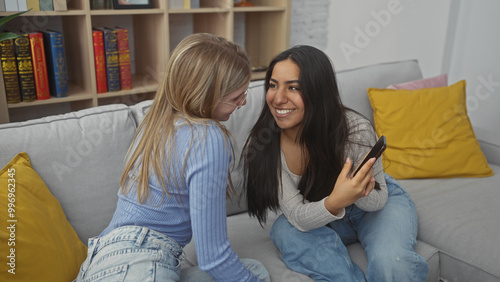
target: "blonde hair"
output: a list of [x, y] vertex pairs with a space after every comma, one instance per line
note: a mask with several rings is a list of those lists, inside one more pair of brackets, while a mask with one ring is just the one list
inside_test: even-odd
[[[151, 107], [138, 128], [131, 147], [127, 155], [127, 161], [121, 179], [121, 192], [127, 194], [131, 189], [133, 183], [137, 182], [137, 196], [140, 203], [144, 203], [149, 196], [149, 176], [153, 173], [163, 188], [164, 194], [171, 196], [167, 190], [167, 184], [178, 188], [182, 187], [186, 163], [186, 158], [182, 166], [181, 180], [176, 177], [174, 166], [176, 159], [174, 148], [175, 121], [180, 118], [187, 122], [193, 131], [192, 124], [206, 124], [210, 121], [214, 121], [228, 139], [230, 135], [225, 127], [213, 118], [214, 111], [221, 98], [239, 89], [249, 82], [251, 74], [250, 61], [241, 47], [221, 37], [206, 33], [190, 35], [180, 42], [171, 55], [163, 82], [157, 92]], [[235, 192], [229, 175], [228, 176], [228, 190]], [[189, 149], [194, 145], [192, 140]]]

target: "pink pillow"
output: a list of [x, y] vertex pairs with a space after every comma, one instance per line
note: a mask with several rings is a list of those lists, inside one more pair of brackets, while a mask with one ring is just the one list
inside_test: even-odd
[[400, 89], [415, 90], [425, 88], [429, 88], [446, 87], [448, 86], [447, 79], [447, 74], [443, 74], [438, 76], [429, 78], [412, 81], [394, 85], [390, 85], [386, 88], [389, 89], [396, 89], [394, 90]]

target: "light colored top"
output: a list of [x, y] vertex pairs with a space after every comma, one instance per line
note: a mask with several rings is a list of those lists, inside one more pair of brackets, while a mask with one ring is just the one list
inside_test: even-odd
[[[281, 211], [287, 218], [290, 223], [300, 231], [306, 231], [324, 226], [333, 221], [343, 218], [345, 214], [345, 208], [336, 216], [330, 213], [326, 208], [324, 204], [325, 198], [317, 202], [304, 201], [303, 196], [298, 189], [298, 186], [301, 176], [293, 173], [288, 168], [285, 157], [283, 152], [281, 152], [282, 178], [282, 187], [279, 202]], [[377, 142], [377, 137], [370, 122], [365, 118], [354, 112], [348, 111], [347, 115], [349, 127], [352, 132], [348, 139], [345, 155], [349, 157], [353, 162], [353, 169], [357, 166], [375, 143]], [[382, 160], [380, 157], [374, 165], [374, 180], [380, 184], [380, 190], [373, 190], [368, 196], [358, 199], [354, 204], [361, 209], [367, 211], [376, 211], [382, 209], [387, 201], [388, 194], [383, 169]]]
[[[232, 250], [227, 234], [226, 209], [226, 193], [228, 170], [231, 159], [230, 141], [224, 135], [218, 126], [213, 123], [206, 125], [194, 125], [192, 131], [186, 123], [176, 124], [176, 158], [174, 170], [178, 178], [182, 172], [182, 165], [186, 157], [185, 177], [182, 187], [167, 187], [170, 197], [164, 195], [161, 185], [156, 179], [153, 174], [149, 177], [150, 197], [144, 204], [140, 204], [137, 199], [137, 191], [135, 186], [126, 196], [118, 192], [118, 201], [115, 213], [110, 224], [103, 232], [101, 237], [120, 226], [133, 225], [147, 227], [162, 233], [173, 239], [183, 247], [194, 237], [199, 268], [209, 274], [217, 281], [259, 281], [239, 260], [237, 254]], [[188, 152], [189, 146], [193, 140], [193, 146]]]

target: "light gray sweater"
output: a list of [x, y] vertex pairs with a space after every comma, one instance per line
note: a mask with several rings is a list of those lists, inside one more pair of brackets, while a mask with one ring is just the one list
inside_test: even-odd
[[[326, 208], [324, 204], [325, 198], [317, 202], [311, 202], [304, 200], [298, 189], [298, 184], [302, 176], [292, 173], [288, 168], [284, 154], [281, 151], [282, 179], [282, 186], [280, 190], [280, 208], [282, 212], [293, 226], [302, 231], [306, 231], [324, 226], [330, 222], [343, 218], [345, 214], [345, 208], [336, 216], [330, 213]], [[351, 134], [348, 139], [349, 143], [346, 147], [345, 155], [349, 157], [353, 162], [353, 169], [359, 164], [370, 149], [377, 142], [377, 136], [370, 122], [362, 116], [354, 112], [348, 111], [347, 116]], [[386, 183], [384, 177], [382, 157], [374, 165], [374, 178], [380, 185], [381, 190], [373, 190], [368, 196], [361, 198], [355, 202], [355, 205], [366, 211], [376, 211], [383, 208], [387, 200], [388, 195]]]

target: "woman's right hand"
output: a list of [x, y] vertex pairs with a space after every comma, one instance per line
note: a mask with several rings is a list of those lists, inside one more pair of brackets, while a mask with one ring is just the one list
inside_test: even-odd
[[375, 183], [373, 165], [377, 159], [373, 158], [366, 162], [354, 178], [349, 175], [353, 164], [351, 160], [348, 157], [336, 182], [333, 190], [329, 196], [325, 199], [325, 207], [334, 215], [338, 214], [346, 207], [354, 203], [359, 199], [368, 195], [375, 188]]

